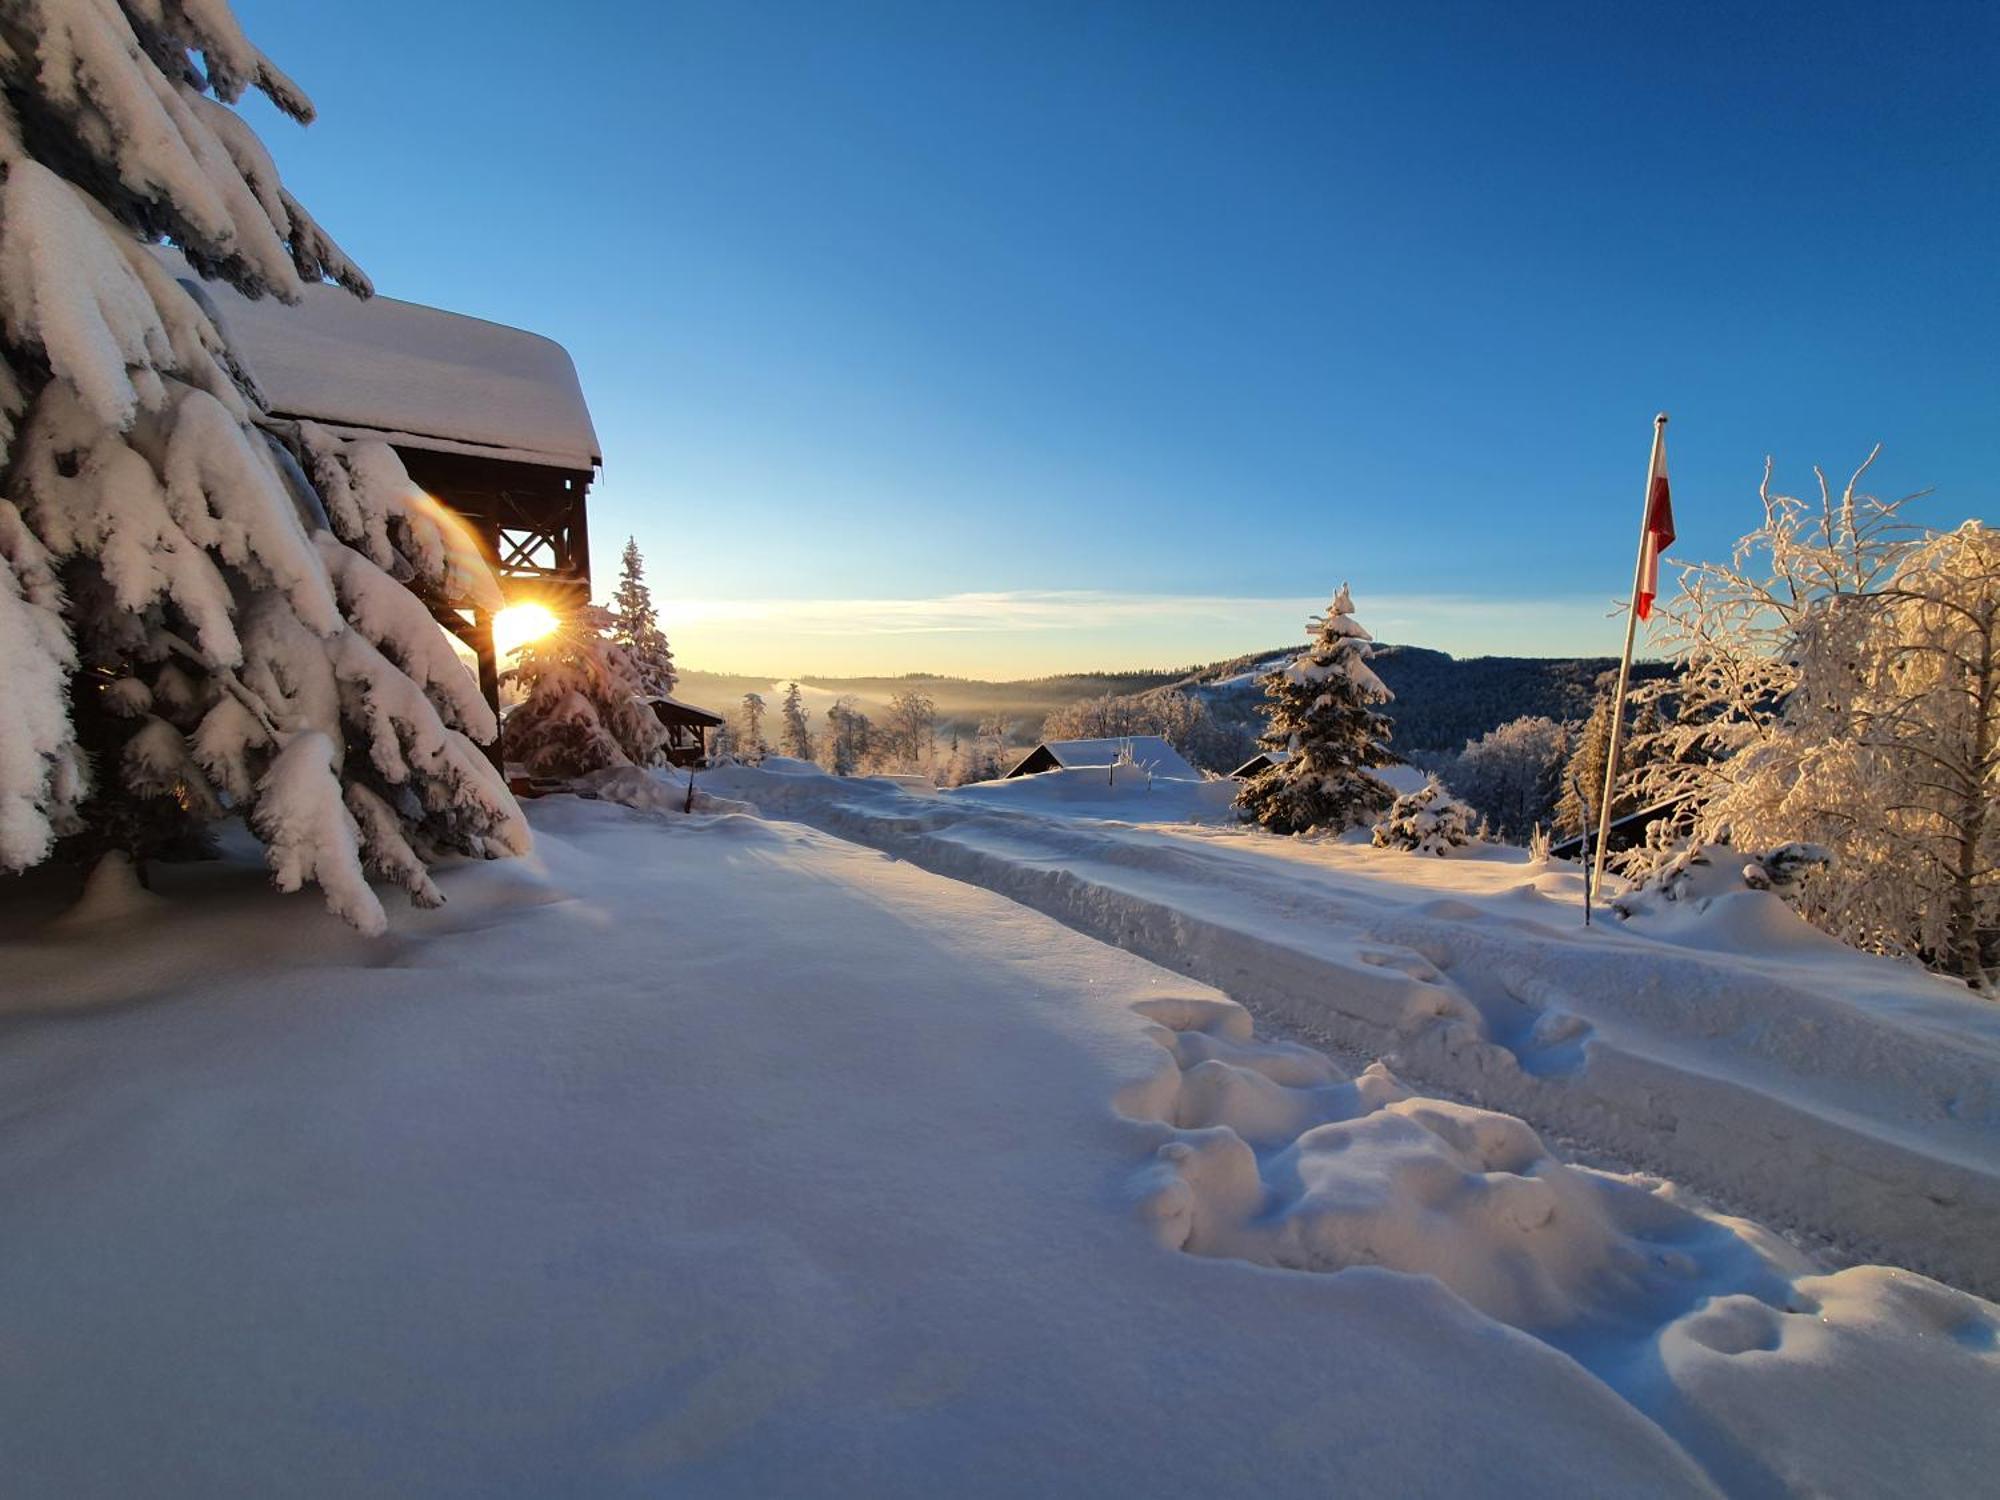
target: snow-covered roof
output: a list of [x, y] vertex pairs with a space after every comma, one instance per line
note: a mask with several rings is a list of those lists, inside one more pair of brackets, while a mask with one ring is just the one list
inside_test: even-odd
[[1160, 777], [1199, 780], [1201, 775], [1162, 737], [1154, 734], [1042, 742], [1042, 746], [1065, 768], [1084, 766], [1109, 766], [1118, 760], [1123, 747], [1130, 746], [1134, 762]]
[[377, 436], [399, 446], [473, 454], [572, 469], [590, 469], [600, 461], [599, 445], [573, 363], [561, 345], [539, 335], [457, 313], [379, 296], [364, 301], [330, 285], [307, 286], [299, 305], [248, 299], [222, 283], [195, 278], [178, 252], [163, 247], [155, 251], [175, 275], [193, 284], [276, 415], [309, 418], [347, 436]]
[[724, 716], [705, 708], [685, 702], [669, 695], [656, 695], [645, 700], [656, 709], [663, 707], [694, 719], [718, 725], [725, 722]]

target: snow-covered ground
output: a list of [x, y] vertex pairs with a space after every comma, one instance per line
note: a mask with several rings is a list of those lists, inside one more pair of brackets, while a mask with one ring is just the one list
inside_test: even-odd
[[1073, 795], [1058, 773], [916, 799], [880, 782], [832, 779], [789, 762], [762, 771], [735, 767], [703, 778], [710, 789], [908, 857], [929, 868], [993, 888], [1139, 954], [1199, 978], [1364, 1060], [1386, 1055], [1406, 1078], [1515, 1114], [1630, 1164], [1662, 1172], [1855, 1257], [1905, 1264], [1990, 1295], [2000, 1289], [2000, 1007], [1903, 965], [1859, 956], [1805, 926], [1773, 895], [1744, 891], [1695, 910], [1582, 928], [1579, 875], [1571, 865], [1531, 866], [1517, 849], [1442, 860], [1337, 841], [1276, 838], [1226, 822], [1207, 800], [1221, 783], [1157, 783], [1114, 802]]
[[[10, 1492], [35, 1495], [1322, 1494], [1973, 1493], [2000, 1467], [2000, 1309], [1914, 1275], [1866, 1267], [1827, 1275], [1766, 1232], [1704, 1212], [1669, 1185], [1564, 1165], [1518, 1120], [1415, 1094], [1391, 1074], [1253, 1036], [1249, 1014], [1219, 993], [993, 894], [805, 827], [726, 811], [684, 816], [561, 797], [533, 805], [534, 857], [441, 870], [445, 909], [395, 909], [386, 939], [362, 939], [304, 900], [273, 896], [249, 859], [164, 871], [159, 897], [107, 894], [71, 917], [18, 900], [0, 924], [8, 1019], [0, 1029], [0, 1186], [10, 1210], [0, 1245], [0, 1383]], [[857, 796], [915, 816], [980, 800], [734, 771], [710, 779], [712, 792], [831, 807]]]

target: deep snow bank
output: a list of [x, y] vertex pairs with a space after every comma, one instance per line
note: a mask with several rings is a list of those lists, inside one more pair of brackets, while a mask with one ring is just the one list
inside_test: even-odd
[[1990, 1419], [2000, 1395], [2000, 1308], [1918, 1275], [1871, 1265], [1822, 1276], [1807, 1258], [1754, 1226], [1694, 1208], [1662, 1182], [1577, 1168], [1558, 1161], [1519, 1118], [1414, 1095], [1378, 1062], [1349, 1083], [1333, 1082], [1316, 1052], [1254, 1040], [1247, 1014], [1199, 1001], [1142, 1002], [1173, 1065], [1124, 1106], [1180, 1127], [1136, 1178], [1141, 1212], [1166, 1247], [1321, 1273], [1371, 1265], [1434, 1278], [1484, 1313], [1562, 1348], [1654, 1419], [1731, 1492], [1901, 1496], [1956, 1493], [2000, 1467], [2000, 1426]]
[[1389, 1056], [1402, 1076], [1517, 1115], [1751, 1209], [1770, 1222], [1840, 1244], [1857, 1258], [1896, 1261], [1978, 1291], [2000, 1290], [2000, 1009], [1906, 967], [1857, 955], [1810, 931], [1768, 894], [1742, 892], [1701, 911], [1582, 929], [1574, 873], [1526, 864], [1509, 851], [1443, 862], [1332, 841], [1286, 840], [1239, 829], [1151, 828], [970, 805], [962, 798], [912, 799], [881, 783], [741, 770], [717, 774], [716, 789], [1001, 892], [1370, 1056]]

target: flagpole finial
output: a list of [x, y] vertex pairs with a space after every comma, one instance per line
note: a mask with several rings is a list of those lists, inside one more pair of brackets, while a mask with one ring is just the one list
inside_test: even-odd
[[1660, 412], [1655, 417], [1656, 426], [1663, 426], [1667, 424], [1669, 419], [1668, 414], [1664, 412]]

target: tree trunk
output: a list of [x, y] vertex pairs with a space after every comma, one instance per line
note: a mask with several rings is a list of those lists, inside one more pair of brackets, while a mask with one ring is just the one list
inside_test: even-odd
[[1980, 650], [1976, 672], [1974, 741], [1970, 773], [1964, 788], [1958, 824], [1958, 859], [1952, 882], [1949, 938], [1951, 969], [1980, 990], [1991, 988], [1981, 956], [1976, 884], [1981, 846], [1990, 812], [1986, 772], [1995, 747], [1996, 681], [2000, 660], [1996, 660], [1995, 635], [2000, 618], [1991, 606], [1982, 614]]

